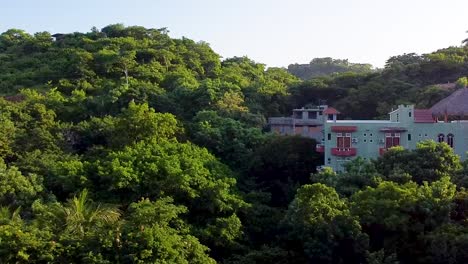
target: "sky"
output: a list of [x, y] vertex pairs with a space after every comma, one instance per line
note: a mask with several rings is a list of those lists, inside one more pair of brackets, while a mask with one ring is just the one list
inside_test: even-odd
[[109, 24], [122, 23], [128, 26], [136, 25], [151, 28], [168, 28], [170, 36], [176, 38], [185, 37], [198, 41], [208, 42], [213, 49], [224, 58], [236, 56], [245, 56], [271, 67], [285, 67], [293, 63], [308, 63], [311, 59], [319, 57], [331, 57], [337, 59], [347, 59], [351, 62], [362, 63], [370, 63], [376, 67], [383, 67], [389, 57], [412, 52], [422, 54], [451, 46], [460, 46], [462, 40], [468, 38], [468, 0], [256, 0], [134, 0], [130, 1], [118, 0], [3, 0], [1, 4], [0, 33], [12, 28], [22, 29], [30, 33], [48, 31], [52, 33], [87, 32], [94, 26], [101, 28]]

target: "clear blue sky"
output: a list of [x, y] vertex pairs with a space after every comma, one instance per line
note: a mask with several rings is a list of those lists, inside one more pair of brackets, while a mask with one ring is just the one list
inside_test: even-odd
[[450, 46], [459, 46], [462, 40], [468, 37], [468, 0], [257, 0], [135, 0], [131, 1], [115, 0], [8, 0], [1, 3], [0, 32], [13, 28], [23, 29], [31, 33], [39, 31], [59, 32], [63, 33], [76, 31], [87, 32], [93, 26], [101, 28], [109, 24], [118, 23], [156, 28], [167, 27], [172, 37], [178, 38], [182, 36], [208, 42], [215, 51], [225, 58], [245, 55], [256, 61], [272, 66], [286, 66], [291, 63], [306, 63], [315, 57], [329, 57], [347, 59], [353, 62], [366, 62], [381, 67], [390, 56], [413, 52], [425, 53]]

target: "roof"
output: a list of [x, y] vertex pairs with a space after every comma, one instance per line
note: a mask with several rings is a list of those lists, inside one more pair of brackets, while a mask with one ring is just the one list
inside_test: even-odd
[[440, 116], [447, 114], [448, 115], [468, 115], [468, 88], [462, 88], [457, 90], [449, 96], [443, 99], [430, 108], [433, 115]]
[[340, 114], [340, 112], [334, 108], [333, 107], [330, 107], [326, 108], [323, 112], [323, 114], [328, 114], [326, 115], [333, 114]]
[[391, 124], [396, 123], [398, 122], [393, 122], [389, 120], [337, 120], [335, 121], [331, 120], [327, 120], [327, 123], [331, 123], [348, 124], [387, 124]]
[[381, 132], [402, 132], [407, 131], [407, 129], [403, 127], [385, 127], [380, 129]]
[[435, 122], [433, 117], [432, 112], [430, 109], [414, 109], [414, 122], [417, 123], [433, 123]]
[[357, 126], [331, 126], [331, 131], [334, 132], [353, 132], [357, 131]]

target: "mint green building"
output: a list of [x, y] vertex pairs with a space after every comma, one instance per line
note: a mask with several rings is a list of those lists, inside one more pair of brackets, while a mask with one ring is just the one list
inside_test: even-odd
[[380, 156], [388, 149], [394, 146], [401, 146], [407, 149], [415, 149], [418, 142], [424, 140], [433, 140], [437, 142], [445, 142], [453, 148], [454, 152], [463, 159], [467, 159], [468, 143], [468, 93], [468, 88], [461, 88], [429, 109], [415, 109], [413, 105], [399, 105], [397, 109], [389, 113], [389, 120], [337, 120], [336, 114], [329, 114], [323, 126], [323, 142], [317, 146], [317, 151], [324, 152], [324, 165], [332, 168], [336, 171], [342, 171], [345, 163], [358, 156], [368, 159], [374, 159]]

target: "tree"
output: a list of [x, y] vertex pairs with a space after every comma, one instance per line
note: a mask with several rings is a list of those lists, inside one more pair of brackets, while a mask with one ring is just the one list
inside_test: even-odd
[[396, 171], [400, 174], [408, 173], [416, 183], [421, 183], [424, 181], [435, 181], [445, 176], [454, 175], [459, 172], [462, 168], [459, 157], [453, 153], [453, 150], [445, 143], [437, 143], [433, 141], [424, 141], [418, 143], [415, 150], [405, 150], [401, 148], [393, 148], [376, 161], [376, 167], [379, 172], [388, 179], [392, 178], [391, 175], [395, 176]]
[[310, 177], [321, 160], [312, 139], [271, 135], [264, 127], [268, 117], [289, 115], [292, 108], [320, 104], [332, 105], [343, 113], [342, 118], [374, 119], [385, 116], [393, 105], [416, 103], [418, 108], [428, 108], [457, 86], [461, 88], [468, 73], [468, 46], [446, 48], [427, 54], [406, 54], [390, 58], [384, 69], [374, 70], [368, 65], [320, 57], [305, 67], [294, 65], [301, 75], [311, 71], [327, 75], [303, 81], [281, 68], [269, 68], [246, 57], [221, 58], [206, 42], [171, 38], [166, 30], [114, 24], [99, 30], [52, 35], [46, 31], [30, 34], [14, 28], [0, 34], [0, 213], [0, 263], [214, 263], [348, 263], [444, 263], [465, 262], [466, 232], [468, 162], [461, 163], [446, 144], [424, 143], [415, 150], [392, 149], [375, 162], [356, 159], [346, 165], [346, 172], [337, 174], [326, 169]]
[[322, 183], [334, 188], [335, 188], [338, 193], [344, 196], [350, 196], [356, 192], [368, 186], [376, 187], [382, 177], [377, 172], [374, 165], [371, 161], [365, 160], [361, 157], [357, 157], [344, 165], [345, 171], [338, 174], [328, 167], [318, 173], [311, 176], [311, 181]]
[[35, 199], [39, 198], [40, 193], [43, 191], [42, 180], [39, 176], [32, 174], [25, 176], [15, 167], [8, 167], [0, 157], [0, 206], [8, 206], [15, 208], [22, 206], [27, 206], [31, 204]]
[[14, 153], [12, 149], [12, 148], [14, 142], [14, 138], [16, 130], [15, 124], [11, 120], [8, 116], [8, 113], [4, 112], [0, 113], [0, 158], [4, 158], [11, 157]]
[[351, 263], [358, 263], [362, 262], [365, 255], [367, 240], [366, 235], [361, 233], [361, 228], [356, 219], [350, 213], [346, 202], [340, 198], [333, 188], [317, 183], [310, 185], [305, 185], [298, 189], [297, 195], [290, 205], [285, 217], [285, 223], [289, 227], [288, 240], [293, 250], [295, 250], [298, 258], [297, 262], [330, 263], [339, 263], [345, 261]]
[[54, 240], [55, 258], [58, 263], [82, 262], [93, 263], [114, 263], [120, 258], [117, 251], [119, 240], [121, 223], [119, 222], [121, 213], [115, 206], [96, 203], [88, 198], [88, 192], [85, 188], [79, 195], [68, 200], [65, 204], [56, 203], [49, 203], [45, 204], [38, 200], [33, 206], [33, 211], [36, 218], [35, 221], [36, 226], [45, 230], [50, 231], [54, 234]]
[[374, 188], [369, 187], [356, 193], [352, 196], [350, 205], [351, 213], [359, 218], [364, 232], [369, 235], [371, 253], [384, 249], [387, 256], [396, 254], [399, 260], [414, 263], [425, 263], [424, 259], [427, 247], [421, 246], [424, 234], [430, 232], [443, 224], [448, 222], [450, 218], [450, 212], [455, 193], [455, 186], [445, 177], [438, 181], [420, 186], [413, 182], [400, 185], [396, 183], [384, 181]]
[[468, 77], [463, 77], [459, 78], [456, 82], [456, 86], [459, 88], [466, 88], [468, 85]]
[[427, 247], [427, 255], [425, 259], [426, 263], [444, 263], [448, 264], [463, 263], [468, 259], [468, 255], [465, 249], [468, 245], [468, 228], [465, 226], [449, 223], [441, 226], [424, 237], [425, 247]]
[[63, 223], [61, 226], [65, 227], [64, 231], [72, 235], [83, 236], [87, 230], [101, 223], [108, 224], [115, 224], [119, 219], [121, 214], [117, 208], [96, 204], [89, 200], [88, 196], [88, 192], [85, 188], [76, 198], [76, 196], [69, 200], [64, 207], [59, 206], [55, 212], [58, 223]]
[[197, 114], [193, 120], [193, 124], [191, 128], [191, 137], [193, 142], [208, 149], [217, 156], [221, 158], [224, 162], [237, 170], [243, 171], [247, 169], [248, 165], [247, 161], [252, 157], [254, 150], [264, 142], [264, 136], [259, 128], [250, 127], [239, 121], [229, 118], [222, 117], [213, 111], [202, 111]]
[[146, 104], [137, 105], [136, 103], [130, 102], [127, 108], [122, 111], [115, 123], [115, 129], [111, 144], [117, 146], [124, 146], [133, 142], [137, 142], [142, 140], [159, 139], [165, 139], [174, 138], [180, 132], [182, 132], [181, 128], [178, 124], [178, 122], [173, 115], [169, 114], [156, 113], [155, 111]]
[[300, 78], [304, 80], [308, 80], [319, 76], [330, 75], [335, 73], [346, 72], [367, 73], [372, 72], [372, 65], [369, 64], [351, 63], [346, 59], [345, 60], [337, 59], [333, 59], [329, 57], [323, 58], [315, 58], [311, 60], [309, 64], [290, 64], [288, 67], [288, 71]]
[[[97, 191], [102, 195], [120, 203], [127, 204], [143, 197], [157, 199], [168, 196], [173, 197], [175, 205], [183, 205], [189, 209], [186, 219], [194, 228], [194, 232], [200, 240], [210, 246], [226, 248], [235, 243], [235, 239], [241, 236], [241, 224], [235, 211], [247, 205], [235, 191], [236, 180], [231, 175], [231, 171], [206, 150], [189, 143], [180, 143], [174, 140], [167, 140], [159, 139], [150, 141], [142, 141], [119, 151], [109, 152], [107, 156], [95, 162], [93, 166], [91, 178]], [[222, 252], [220, 248], [215, 254]]]
[[310, 174], [315, 172], [316, 168], [321, 162], [321, 157], [315, 150], [316, 141], [312, 139], [296, 136], [270, 136], [263, 145], [256, 149], [250, 163], [249, 174], [252, 179], [254, 179], [258, 189], [271, 193], [272, 197], [271, 204], [275, 206], [286, 207], [292, 200], [296, 191], [299, 186], [310, 182]]
[[29, 224], [22, 219], [20, 215], [20, 209], [12, 210], [6, 207], [0, 207], [0, 261], [7, 263], [49, 263], [54, 261], [56, 252], [55, 251], [55, 244], [52, 238], [52, 234], [47, 230], [42, 230], [33, 225]]
[[187, 212], [185, 207], [173, 205], [171, 198], [163, 198], [153, 202], [147, 199], [143, 199], [136, 203], [132, 203], [129, 208], [129, 213], [126, 219], [127, 223], [122, 231], [123, 233], [119, 245], [122, 256], [122, 261], [136, 263], [179, 263], [183, 264], [194, 263], [216, 263], [213, 259], [208, 256], [208, 248], [200, 243], [197, 238], [189, 234], [189, 229], [178, 217], [179, 215]]

